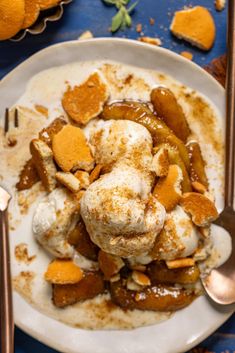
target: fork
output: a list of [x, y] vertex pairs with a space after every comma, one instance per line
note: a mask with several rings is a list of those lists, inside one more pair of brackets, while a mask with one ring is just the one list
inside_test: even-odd
[[[235, 237], [235, 212], [233, 207], [234, 197], [234, 180], [235, 174], [234, 170], [235, 166], [235, 0], [229, 0], [228, 11], [228, 27], [227, 44], [228, 48], [227, 59], [227, 71], [226, 94], [226, 148], [225, 171], [225, 184], [224, 209], [217, 221], [215, 223], [228, 231], [232, 237]], [[203, 280], [204, 287], [210, 297], [216, 302], [220, 304], [231, 304], [235, 302], [235, 242], [233, 238], [232, 254], [226, 263], [218, 268], [213, 270], [210, 275]]]
[[[0, 291], [1, 299], [0, 303], [1, 315], [0, 325], [1, 331], [1, 352], [6, 353], [14, 353], [14, 323], [13, 319], [12, 296], [11, 276], [10, 265], [9, 243], [8, 224], [8, 215], [7, 208], [11, 197], [9, 193], [0, 186]], [[9, 113], [8, 107], [5, 111], [4, 134], [6, 135], [9, 130], [10, 126]], [[14, 114], [14, 125], [16, 128], [19, 126], [18, 111], [19, 110], [15, 109]]]

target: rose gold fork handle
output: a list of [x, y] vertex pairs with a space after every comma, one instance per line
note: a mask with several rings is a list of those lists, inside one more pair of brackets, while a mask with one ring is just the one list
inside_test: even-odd
[[1, 318], [0, 322], [1, 338], [1, 353], [14, 353], [14, 323], [13, 319], [12, 298], [11, 278], [10, 267], [9, 241], [8, 234], [8, 223], [7, 210], [4, 211], [0, 211], [0, 252], [1, 256], [0, 263], [0, 293], [1, 297], [0, 306], [1, 311], [0, 314]]
[[227, 70], [226, 93], [226, 152], [225, 175], [225, 207], [233, 208], [234, 192], [234, 178], [235, 156], [235, 0], [229, 0], [228, 9], [228, 20], [227, 47]]

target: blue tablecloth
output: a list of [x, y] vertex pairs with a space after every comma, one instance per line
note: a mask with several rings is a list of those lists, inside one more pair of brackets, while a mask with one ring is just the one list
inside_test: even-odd
[[[226, 51], [226, 10], [217, 13], [214, 8], [214, 0], [139, 0], [139, 4], [133, 16], [133, 27], [124, 31], [119, 31], [115, 36], [131, 38], [136, 39], [139, 35], [134, 28], [136, 24], [141, 23], [143, 27], [143, 31], [146, 36], [156, 36], [162, 40], [162, 46], [179, 53], [183, 51], [190, 51], [193, 55], [193, 60], [201, 66], [208, 64], [212, 59], [222, 54]], [[50, 23], [43, 34], [36, 36], [28, 35], [24, 40], [19, 43], [15, 43], [8, 41], [0, 43], [0, 79], [11, 70], [11, 69], [37, 51], [47, 46], [58, 42], [77, 39], [85, 30], [91, 30], [96, 37], [112, 36], [109, 31], [111, 17], [114, 15], [115, 11], [113, 7], [107, 7], [99, 0], [74, 0], [71, 4], [66, 7], [64, 17], [56, 23]], [[172, 37], [169, 31], [169, 25], [171, 21], [172, 15], [176, 9], [181, 9], [186, 5], [203, 5], [210, 9], [216, 21], [217, 34], [215, 44], [212, 50], [207, 53], [202, 52], [195, 48]], [[209, 338], [191, 351], [194, 353], [235, 353], [235, 314], [231, 319]], [[15, 353], [53, 353], [55, 351], [41, 344], [25, 334], [20, 330], [16, 328], [15, 343]], [[149, 23], [149, 17], [155, 18], [155, 23], [152, 27]]]

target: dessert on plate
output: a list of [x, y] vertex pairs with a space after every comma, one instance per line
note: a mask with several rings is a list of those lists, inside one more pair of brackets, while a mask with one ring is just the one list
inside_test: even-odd
[[[85, 328], [130, 328], [154, 323], [191, 304], [199, 296], [204, 294], [199, 279], [230, 256], [231, 239], [224, 230], [211, 224], [218, 217], [217, 202], [222, 197], [223, 163], [223, 142], [215, 110], [209, 102], [201, 95], [164, 74], [112, 62], [97, 61], [71, 64], [43, 71], [31, 79], [23, 95], [11, 110], [13, 115], [16, 108], [19, 113], [20, 127], [3, 137], [0, 150], [3, 166], [2, 178], [15, 186], [14, 204], [12, 208], [12, 227], [21, 227], [27, 217], [31, 220], [32, 227], [23, 234], [24, 255], [35, 251], [33, 261], [23, 261], [19, 255], [20, 231], [18, 237], [18, 247], [14, 257], [19, 266], [14, 275], [14, 285], [16, 290], [40, 310], [66, 323]], [[15, 225], [20, 214], [22, 225]], [[15, 142], [13, 148], [9, 143], [13, 138]]]

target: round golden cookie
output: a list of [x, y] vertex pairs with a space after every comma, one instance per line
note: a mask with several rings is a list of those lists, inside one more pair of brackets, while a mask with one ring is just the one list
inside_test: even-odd
[[21, 28], [24, 20], [25, 14], [25, 1], [23, 0], [13, 0], [15, 1], [9, 0], [0, 0], [0, 40], [5, 40], [10, 38], [14, 36]]
[[56, 6], [62, 1], [60, 0], [39, 0], [39, 5], [41, 10], [45, 10]]
[[39, 15], [40, 11], [39, 1], [37, 0], [25, 0], [25, 16], [22, 28], [23, 29], [30, 27], [31, 25], [35, 23]]

